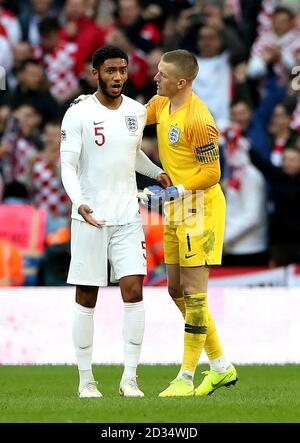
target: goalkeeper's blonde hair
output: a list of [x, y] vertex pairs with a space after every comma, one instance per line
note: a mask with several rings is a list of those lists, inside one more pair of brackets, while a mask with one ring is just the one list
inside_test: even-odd
[[182, 78], [188, 81], [188, 82], [192, 82], [198, 74], [199, 68], [195, 55], [188, 51], [181, 49], [165, 52], [162, 57], [162, 61], [166, 63], [170, 63], [176, 66], [176, 75], [178, 78]]

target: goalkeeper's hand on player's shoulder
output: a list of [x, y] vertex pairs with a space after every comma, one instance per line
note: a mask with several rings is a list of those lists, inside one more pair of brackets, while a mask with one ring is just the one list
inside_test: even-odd
[[69, 107], [70, 107], [77, 104], [86, 99], [89, 97], [90, 97], [91, 94], [85, 95], [86, 94], [82, 94], [77, 97], [71, 102]]

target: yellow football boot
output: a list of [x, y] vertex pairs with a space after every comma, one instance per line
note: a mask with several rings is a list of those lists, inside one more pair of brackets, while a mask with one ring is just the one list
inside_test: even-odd
[[191, 383], [189, 383], [180, 378], [175, 378], [172, 382], [171, 380], [170, 386], [159, 394], [159, 397], [167, 397], [186, 396], [190, 396], [194, 395], [194, 385]]
[[230, 385], [234, 385], [238, 380], [237, 372], [234, 366], [230, 365], [229, 369], [225, 372], [221, 373], [216, 372], [212, 370], [202, 372], [205, 376], [201, 384], [195, 389], [194, 394], [196, 396], [203, 396], [210, 395], [217, 389], [223, 386], [229, 387]]

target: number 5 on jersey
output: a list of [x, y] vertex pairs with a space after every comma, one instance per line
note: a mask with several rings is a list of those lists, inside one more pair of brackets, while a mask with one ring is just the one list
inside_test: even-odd
[[102, 146], [104, 145], [105, 141], [105, 137], [102, 131], [104, 130], [104, 127], [95, 127], [94, 129], [95, 133], [95, 137], [97, 137], [97, 139], [95, 141], [96, 144], [101, 147]]

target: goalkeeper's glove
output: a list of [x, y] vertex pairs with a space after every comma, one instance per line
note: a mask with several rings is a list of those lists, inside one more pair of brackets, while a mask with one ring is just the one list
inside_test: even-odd
[[172, 186], [165, 188], [165, 189], [157, 185], [147, 187], [141, 192], [137, 194], [137, 196], [145, 206], [148, 206], [148, 208], [157, 208], [165, 202], [174, 200], [178, 198], [184, 194], [185, 189], [183, 185], [180, 184], [176, 186]]

